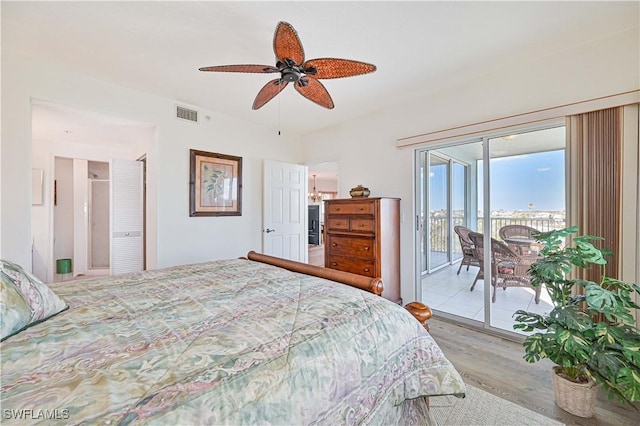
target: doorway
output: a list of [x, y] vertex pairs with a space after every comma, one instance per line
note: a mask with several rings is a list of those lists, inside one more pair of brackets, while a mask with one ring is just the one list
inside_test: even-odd
[[[513, 313], [519, 309], [543, 312], [550, 307], [543, 298], [536, 304], [533, 288], [507, 288], [496, 292], [496, 301], [492, 303], [491, 266], [482, 278], [478, 273], [480, 269], [477, 263], [462, 264], [461, 238], [454, 232], [454, 226], [459, 225], [502, 242], [499, 231], [502, 227], [513, 224], [524, 225], [543, 231], [565, 227], [564, 162], [565, 132], [563, 123], [538, 128], [523, 129], [514, 133], [493, 134], [416, 151], [417, 227], [419, 293], [422, 301], [445, 317], [486, 328], [513, 333]], [[491, 259], [490, 244], [484, 244], [484, 259]]]
[[110, 246], [109, 223], [110, 219], [109, 190], [109, 163], [95, 162], [88, 162], [89, 172], [88, 234], [89, 241], [88, 246], [88, 270], [93, 271], [100, 271], [107, 274], [110, 266]]
[[[86, 209], [87, 215], [91, 207], [89, 197], [94, 195], [94, 188], [107, 187], [106, 183], [95, 183], [89, 182], [109, 179], [108, 175], [89, 176], [88, 163], [107, 163], [113, 158], [133, 159], [151, 151], [148, 163], [151, 167], [155, 160], [156, 128], [154, 124], [134, 121], [124, 118], [72, 107], [48, 101], [33, 100], [31, 106], [32, 140], [32, 167], [43, 170], [43, 203], [31, 207], [32, 269], [35, 275], [48, 284], [63, 278], [57, 271], [57, 259], [72, 259], [73, 274], [107, 270], [104, 253], [100, 254], [101, 248], [97, 248], [97, 253], [90, 254], [91, 241], [88, 235], [89, 217], [75, 227], [73, 215], [74, 201], [80, 203], [79, 209]], [[153, 228], [150, 233], [145, 233], [145, 243], [150, 243], [145, 264], [155, 268], [157, 260], [156, 238]], [[155, 192], [156, 180], [151, 171], [150, 201], [145, 211], [145, 217], [155, 221], [157, 211]], [[82, 183], [84, 196], [74, 200], [74, 180]], [[79, 169], [74, 173], [73, 158], [88, 162], [83, 172]], [[84, 242], [75, 247], [73, 236], [77, 233], [87, 234]], [[81, 251], [86, 261], [77, 263], [75, 250]], [[99, 235], [105, 231], [103, 227], [93, 232]], [[98, 193], [104, 194], [104, 189], [97, 189]], [[55, 232], [63, 228], [67, 232]], [[94, 254], [98, 255], [96, 259], [91, 259]], [[100, 210], [104, 215], [107, 210]]]
[[[324, 266], [324, 201], [328, 199], [333, 199], [338, 197], [338, 161], [325, 161], [327, 162], [316, 163], [308, 165], [308, 186], [309, 190], [308, 194], [309, 224], [309, 235], [314, 235], [317, 231], [317, 238], [309, 238], [308, 253], [308, 263], [317, 266]], [[315, 219], [317, 223], [311, 222]]]
[[53, 212], [54, 219], [53, 236], [53, 259], [72, 259], [73, 275], [107, 275], [112, 273], [136, 272], [143, 269], [143, 202], [144, 184], [142, 163], [138, 161], [112, 159], [108, 162], [71, 158], [56, 157], [54, 174], [56, 191]]

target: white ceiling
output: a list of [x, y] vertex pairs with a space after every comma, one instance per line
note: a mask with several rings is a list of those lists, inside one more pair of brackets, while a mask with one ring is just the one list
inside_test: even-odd
[[91, 144], [128, 149], [141, 141], [153, 140], [156, 125], [126, 119], [93, 111], [81, 110], [52, 102], [40, 101], [34, 101], [32, 105], [32, 140]]
[[[12, 2], [2, 1], [2, 48], [26, 53], [74, 71], [125, 86], [157, 94], [203, 110], [224, 113], [281, 130], [285, 134], [298, 136], [406, 101], [468, 82], [501, 67], [549, 55], [638, 25], [638, 2], [399, 2], [393, 1], [319, 2], [245, 1], [155, 2]], [[334, 110], [326, 110], [301, 97], [293, 88], [289, 88], [257, 112], [251, 109], [254, 96], [273, 75], [199, 72], [198, 67], [229, 64], [275, 64], [272, 43], [274, 29], [281, 19], [296, 27], [308, 58], [335, 57], [359, 60], [377, 65], [375, 74], [324, 81], [336, 105]]]

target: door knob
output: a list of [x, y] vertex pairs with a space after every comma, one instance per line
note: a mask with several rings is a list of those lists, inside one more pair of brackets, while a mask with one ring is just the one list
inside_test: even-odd
[[267, 233], [275, 232], [275, 229], [270, 229], [268, 228], [264, 231]]

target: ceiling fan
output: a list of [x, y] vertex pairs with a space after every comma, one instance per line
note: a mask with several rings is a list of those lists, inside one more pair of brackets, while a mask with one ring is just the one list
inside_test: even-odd
[[204, 67], [198, 69], [202, 71], [260, 73], [280, 73], [280, 77], [270, 81], [260, 90], [255, 99], [253, 105], [254, 110], [259, 109], [281, 92], [289, 83], [293, 83], [296, 90], [303, 96], [319, 105], [329, 109], [334, 109], [334, 104], [330, 95], [319, 79], [330, 79], [354, 76], [373, 72], [377, 69], [375, 65], [347, 59], [325, 58], [313, 59], [306, 61], [304, 51], [300, 40], [293, 26], [286, 22], [279, 22], [275, 30], [273, 46], [277, 62], [275, 66], [263, 65], [228, 65]]

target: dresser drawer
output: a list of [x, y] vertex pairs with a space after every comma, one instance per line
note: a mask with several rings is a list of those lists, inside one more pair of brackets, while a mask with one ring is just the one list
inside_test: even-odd
[[327, 243], [327, 250], [330, 255], [335, 255], [356, 256], [362, 258], [369, 258], [373, 259], [375, 257], [374, 248], [375, 247], [373, 238], [365, 238], [329, 235]]
[[348, 231], [349, 229], [349, 219], [347, 218], [329, 218], [328, 221], [328, 230], [344, 231]]
[[333, 255], [328, 255], [328, 264], [324, 266], [334, 269], [371, 277], [375, 277], [375, 273], [374, 260], [372, 259], [367, 260]]
[[373, 219], [361, 219], [351, 218], [349, 224], [350, 230], [354, 232], [362, 232], [373, 233], [375, 229], [375, 223]]
[[329, 204], [328, 209], [328, 214], [358, 214], [373, 215], [375, 210], [375, 205], [371, 202], [364, 203], [335, 203]]

